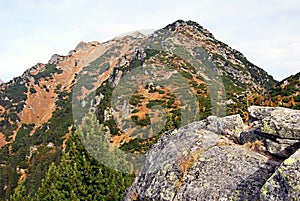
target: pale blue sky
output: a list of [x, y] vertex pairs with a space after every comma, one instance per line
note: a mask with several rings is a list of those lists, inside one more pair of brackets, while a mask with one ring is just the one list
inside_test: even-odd
[[279, 80], [300, 71], [300, 1], [296, 0], [267, 0], [263, 1], [257, 0], [248, 1], [228, 0], [224, 1], [220, 0], [164, 0], [140, 0], [118, 1], [74, 0], [14, 0], [10, 1], [0, 0], [0, 78], [8, 82], [12, 77], [19, 76], [27, 69], [39, 62], [46, 63], [54, 53], [65, 55], [81, 41], [91, 41], [95, 40], [103, 42], [123, 33], [143, 29], [159, 29], [178, 19], [195, 21], [211, 31], [215, 37], [241, 52], [252, 62], [265, 70]]

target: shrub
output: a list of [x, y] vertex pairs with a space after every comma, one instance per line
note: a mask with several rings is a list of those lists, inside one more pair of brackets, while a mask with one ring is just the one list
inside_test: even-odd
[[294, 96], [294, 101], [299, 102], [300, 102], [300, 95], [296, 95], [298, 96]]
[[145, 106], [148, 108], [150, 108], [155, 105], [161, 105], [166, 101], [162, 100], [150, 100], [148, 104]]
[[142, 100], [139, 100], [144, 98], [143, 95], [132, 95], [129, 101], [129, 104], [136, 106], [137, 105], [142, 102], [140, 101]]
[[32, 86], [29, 91], [31, 91], [29, 92], [33, 94], [37, 92]]
[[135, 109], [130, 113], [138, 113], [140, 111], [136, 109]]
[[181, 71], [180, 74], [184, 77], [188, 79], [192, 79], [193, 77], [191, 73], [190, 75], [190, 73], [185, 71]]
[[37, 83], [38, 85], [38, 80], [42, 78], [50, 77], [51, 76], [55, 73], [60, 74], [62, 73], [62, 70], [56, 68], [56, 65], [52, 64], [47, 64], [44, 71], [39, 72], [38, 74], [34, 75], [36, 85]]

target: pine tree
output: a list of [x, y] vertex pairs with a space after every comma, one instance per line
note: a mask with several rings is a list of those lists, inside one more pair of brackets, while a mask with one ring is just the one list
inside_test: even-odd
[[[42, 185], [39, 189], [34, 200], [111, 200], [113, 201], [122, 199], [126, 188], [133, 182], [133, 175], [127, 175], [107, 167], [96, 160], [86, 150], [80, 141], [79, 136], [84, 137], [89, 137], [94, 148], [97, 148], [93, 151], [107, 151], [99, 155], [110, 157], [110, 160], [124, 156], [118, 154], [122, 153], [115, 151], [110, 153], [108, 144], [104, 144], [96, 146], [98, 144], [93, 144], [97, 142], [97, 136], [104, 137], [99, 135], [99, 131], [101, 133], [101, 127], [94, 116], [90, 114], [86, 119], [84, 124], [81, 129], [71, 134], [67, 144], [68, 148], [66, 152], [62, 154], [60, 165], [51, 164], [46, 176], [42, 182]], [[96, 140], [92, 140], [94, 136]]]
[[24, 185], [22, 184], [18, 186], [15, 190], [13, 195], [11, 195], [9, 200], [12, 201], [29, 201], [30, 199], [27, 195], [26, 189]]

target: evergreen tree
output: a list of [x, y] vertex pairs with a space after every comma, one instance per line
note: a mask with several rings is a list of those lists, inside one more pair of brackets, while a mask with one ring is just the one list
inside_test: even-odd
[[30, 199], [27, 195], [26, 189], [24, 185], [20, 184], [22, 185], [20, 185], [14, 190], [14, 194], [10, 196], [10, 199], [8, 200], [13, 201], [30, 201]]
[[[101, 128], [94, 115], [89, 115], [81, 129], [77, 132], [71, 134], [67, 144], [68, 146], [66, 153], [63, 153], [61, 161], [59, 165], [51, 164], [46, 176], [42, 181], [42, 185], [39, 189], [34, 199], [37, 200], [111, 200], [122, 200], [126, 187], [130, 186], [133, 181], [134, 176], [121, 173], [105, 166], [96, 160], [86, 151], [79, 138], [79, 135], [89, 137], [91, 138], [97, 136], [97, 132], [101, 132]], [[108, 154], [121, 154], [116, 152], [109, 152], [107, 144], [102, 144], [99, 149], [93, 151], [106, 151], [104, 155], [111, 158]], [[117, 158], [121, 156], [113, 156], [112, 158]]]

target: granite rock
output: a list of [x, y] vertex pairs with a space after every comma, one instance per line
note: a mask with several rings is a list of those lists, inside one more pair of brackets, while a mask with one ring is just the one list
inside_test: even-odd
[[260, 199], [264, 201], [279, 201], [283, 200], [290, 201], [294, 200], [296, 201], [300, 199], [300, 149], [294, 153], [294, 154], [284, 161], [271, 177], [267, 181], [262, 188], [260, 194]]

